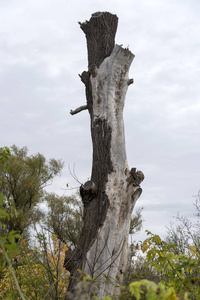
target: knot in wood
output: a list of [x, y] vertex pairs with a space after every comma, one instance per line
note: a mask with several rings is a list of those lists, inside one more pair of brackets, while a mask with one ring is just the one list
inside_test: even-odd
[[139, 186], [142, 181], [144, 180], [144, 176], [143, 172], [138, 170], [137, 172], [136, 169], [137, 168], [132, 168], [130, 171], [129, 175], [128, 182], [133, 184], [135, 186]]
[[95, 64], [91, 64], [88, 68], [88, 70], [92, 76], [92, 77], [96, 77], [98, 72], [98, 69], [96, 65]]
[[130, 85], [134, 83], [134, 79], [133, 78], [128, 80], [128, 85]]
[[90, 181], [87, 181], [85, 184], [80, 186], [80, 194], [82, 198], [82, 201], [85, 207], [87, 205], [96, 197], [96, 190], [94, 182]]
[[83, 186], [84, 190], [90, 191], [89, 190], [91, 191], [95, 191], [95, 185], [93, 181], [87, 181]]

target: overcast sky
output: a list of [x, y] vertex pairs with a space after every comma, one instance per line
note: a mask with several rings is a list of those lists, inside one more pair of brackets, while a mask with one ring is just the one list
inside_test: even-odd
[[[33, 0], [0, 0], [0, 7], [0, 129], [1, 147], [15, 144], [19, 147], [27, 146], [30, 154], [41, 153], [47, 158], [63, 159], [65, 165], [61, 177], [57, 178], [49, 190], [63, 195], [66, 183], [76, 188], [78, 184], [71, 176], [68, 167], [74, 168], [79, 181], [83, 183], [91, 176], [92, 150], [90, 135], [90, 123], [88, 111], [84, 111], [77, 115], [71, 116], [69, 110], [85, 104], [84, 86], [77, 75], [87, 69], [87, 55], [85, 37], [77, 22], [90, 19], [91, 14], [97, 11], [108, 11], [118, 16], [119, 20], [116, 43], [128, 48], [136, 55], [130, 70], [130, 78], [134, 77], [134, 84], [130, 86], [127, 94], [124, 113], [127, 156], [130, 168], [135, 167], [145, 173], [145, 180], [142, 184], [143, 193], [135, 207], [143, 206], [144, 228], [160, 234], [165, 233], [165, 228], [178, 212], [192, 218], [194, 211], [193, 203], [200, 187], [200, 72], [200, 0], [86, 0]], [[74, 191], [67, 191], [67, 195]]]

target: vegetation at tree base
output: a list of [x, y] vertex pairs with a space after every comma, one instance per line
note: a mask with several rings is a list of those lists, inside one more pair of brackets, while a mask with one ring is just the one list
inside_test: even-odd
[[[63, 267], [65, 252], [69, 246], [59, 241], [56, 236], [52, 235], [52, 242], [47, 242], [46, 237], [39, 235], [37, 236], [38, 246], [31, 250], [23, 238], [19, 246], [20, 254], [16, 256], [12, 263], [15, 269], [15, 274], [25, 299], [63, 299], [66, 293], [68, 278], [68, 273], [64, 267]], [[9, 267], [5, 267], [2, 272], [2, 278], [0, 282], [0, 299], [21, 299], [17, 292], [13, 278], [10, 275]]]
[[[68, 197], [45, 193], [43, 189], [52, 180], [54, 176], [60, 173], [62, 166], [61, 161], [51, 160], [48, 164], [41, 154], [28, 157], [26, 148], [19, 149], [14, 145], [10, 150], [6, 147], [0, 149], [0, 228], [1, 232], [0, 241], [0, 299], [6, 300], [13, 299], [28, 299], [33, 300], [52, 299], [65, 299], [69, 278], [69, 274], [63, 266], [66, 250], [73, 248], [77, 245], [82, 224], [83, 208], [78, 196]], [[148, 299], [174, 300], [179, 299], [200, 299], [200, 193], [195, 202], [197, 223], [193, 224], [185, 217], [178, 215], [176, 219], [180, 222], [177, 227], [168, 227], [166, 239], [162, 240], [158, 235], [147, 232], [147, 239], [140, 244], [131, 245], [134, 256], [128, 270], [125, 275], [125, 279], [122, 284], [118, 278], [113, 279], [105, 275], [105, 281], [111, 281], [116, 286], [120, 286], [121, 293], [117, 296], [107, 295], [103, 300]], [[99, 299], [95, 295], [98, 288], [96, 280], [80, 271], [80, 277], [75, 296], [69, 294], [68, 299]], [[141, 229], [142, 223], [141, 207], [132, 218], [130, 229], [131, 234]], [[32, 223], [42, 225], [32, 241], [23, 238], [19, 233], [26, 236]], [[47, 204], [48, 210], [46, 214], [40, 212], [38, 204], [43, 202]], [[37, 208], [40, 216], [34, 220], [32, 218]], [[25, 220], [19, 221], [24, 211]]]
[[[47, 195], [43, 189], [47, 185], [51, 182], [54, 177], [59, 174], [62, 168], [63, 164], [60, 160], [51, 159], [48, 163], [42, 154], [39, 154], [28, 157], [26, 147], [19, 149], [14, 145], [10, 150], [6, 147], [0, 149], [0, 230], [1, 234], [0, 239], [0, 299], [44, 299], [46, 294], [48, 299], [57, 299], [64, 296], [66, 292], [68, 277], [68, 273], [63, 266], [65, 252], [69, 246], [65, 243], [61, 242], [55, 235], [51, 235], [51, 238], [47, 243], [46, 238], [46, 233], [38, 235], [34, 238], [26, 241], [17, 233], [20, 232], [23, 236], [28, 237], [29, 229], [33, 224], [40, 224], [41, 217], [45, 217], [38, 204], [42, 203]], [[39, 241], [39, 247], [33, 247], [33, 241]]]
[[148, 238], [140, 244], [132, 245], [136, 252], [142, 249], [142, 254], [138, 255], [137, 259], [133, 260], [126, 278], [126, 284], [139, 279], [146, 279], [151, 280], [157, 283], [161, 282], [166, 287], [173, 287], [177, 295], [178, 299], [200, 299], [200, 224], [199, 220], [200, 216], [200, 194], [198, 194], [195, 204], [197, 221], [193, 223], [186, 217], [178, 214], [176, 218], [179, 222], [176, 227], [170, 226], [167, 231], [167, 235], [163, 241], [158, 235], [147, 232]]
[[186, 292], [191, 299], [195, 299], [195, 295], [200, 295], [200, 256], [196, 249], [194, 245], [189, 246], [186, 253], [175, 254], [175, 244], [169, 244], [161, 239], [158, 235], [154, 235], [149, 232], [147, 234], [151, 236], [143, 242], [142, 247], [143, 251], [146, 252], [147, 258], [147, 263], [149, 263], [159, 272], [161, 281], [168, 287], [174, 287], [177, 293], [181, 295]]

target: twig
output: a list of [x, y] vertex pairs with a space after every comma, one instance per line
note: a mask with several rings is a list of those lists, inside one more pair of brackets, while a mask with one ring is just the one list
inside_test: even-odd
[[68, 165], [68, 168], [71, 176], [81, 185], [83, 184], [78, 180], [78, 179], [75, 173], [75, 163], [73, 166], [73, 174], [70, 168], [70, 165]]

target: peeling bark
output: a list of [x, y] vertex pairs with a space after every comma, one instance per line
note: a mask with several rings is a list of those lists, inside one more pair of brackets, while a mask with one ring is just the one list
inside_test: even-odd
[[98, 295], [100, 300], [107, 292], [116, 294], [119, 292], [114, 286], [103, 281], [103, 274], [115, 278], [117, 274], [122, 280], [127, 264], [129, 247], [128, 246], [128, 238], [131, 216], [134, 206], [142, 191], [140, 184], [144, 178], [143, 173], [135, 168], [129, 169], [126, 156], [123, 116], [123, 111], [126, 93], [129, 85], [133, 83], [133, 79], [129, 79], [128, 72], [134, 56], [129, 50], [115, 44], [115, 36], [118, 20], [117, 16], [106, 12], [101, 13], [99, 12], [92, 15], [91, 20], [84, 23], [79, 23], [86, 36], [88, 51], [88, 71], [83, 72], [80, 77], [85, 86], [86, 90], [87, 107], [91, 118], [91, 131], [93, 147], [93, 159], [91, 180], [80, 187], [80, 192], [84, 206], [84, 223], [78, 247], [73, 251], [67, 252], [65, 262], [66, 268], [71, 272], [71, 279], [69, 285], [69, 290], [73, 291], [76, 281], [77, 269], [81, 269], [92, 276], [96, 275], [101, 285]]

